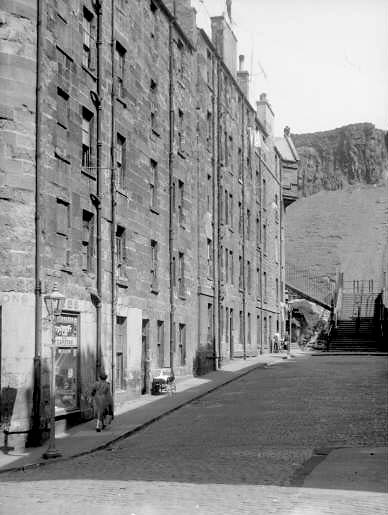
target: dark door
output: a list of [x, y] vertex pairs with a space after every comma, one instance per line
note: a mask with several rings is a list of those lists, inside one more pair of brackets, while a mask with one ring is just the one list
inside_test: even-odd
[[142, 378], [141, 393], [145, 394], [149, 393], [150, 389], [150, 363], [149, 340], [149, 319], [143, 319], [142, 322]]

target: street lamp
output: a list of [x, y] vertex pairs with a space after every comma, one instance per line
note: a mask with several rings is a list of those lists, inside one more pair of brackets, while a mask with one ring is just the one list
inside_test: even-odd
[[58, 291], [56, 282], [51, 293], [45, 295], [44, 299], [47, 310], [52, 326], [51, 356], [50, 397], [50, 428], [49, 447], [43, 455], [43, 458], [47, 459], [60, 457], [61, 453], [56, 449], [55, 442], [55, 391], [56, 387], [55, 382], [55, 331], [57, 318], [62, 312], [65, 300], [65, 296]]

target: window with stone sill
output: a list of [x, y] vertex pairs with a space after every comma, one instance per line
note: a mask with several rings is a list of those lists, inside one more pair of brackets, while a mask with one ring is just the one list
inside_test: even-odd
[[157, 82], [152, 79], [150, 81], [150, 117], [151, 129], [152, 133], [158, 136], [160, 135], [159, 107], [158, 98], [158, 86]]
[[82, 215], [82, 271], [93, 272], [94, 270], [94, 261], [93, 263], [94, 255], [94, 217], [93, 213], [83, 210]]
[[208, 238], [207, 239], [207, 269], [208, 277], [211, 278], [212, 278], [213, 274], [213, 249], [212, 240]]
[[117, 133], [116, 142], [116, 168], [117, 186], [121, 191], [125, 190], [127, 186], [126, 181], [126, 140], [121, 134]]
[[178, 294], [181, 298], [185, 298], [186, 296], [185, 285], [185, 257], [183, 252], [179, 252], [178, 255], [178, 261], [177, 280]]
[[150, 158], [150, 168], [151, 172], [150, 187], [150, 209], [154, 211], [154, 212], [158, 212], [159, 206], [159, 186], [158, 167], [158, 163], [154, 160]]
[[95, 170], [93, 170], [93, 159], [94, 125], [94, 120], [93, 113], [84, 107], [82, 110], [82, 167], [89, 173], [95, 176]]
[[179, 76], [179, 77], [181, 81], [184, 77], [186, 65], [185, 60], [186, 62], [185, 48], [183, 42], [179, 39], [176, 44], [177, 46], [177, 55], [176, 62], [177, 72]]
[[164, 336], [164, 321], [158, 320], [157, 323], [157, 350], [156, 354], [157, 360], [157, 365], [160, 369], [164, 367], [164, 346], [165, 348], [164, 341], [165, 337]]
[[119, 281], [127, 279], [126, 270], [126, 229], [118, 224], [116, 230], [115, 238], [116, 244], [116, 256], [117, 276]]
[[207, 83], [211, 88], [213, 84], [213, 72], [212, 57], [212, 53], [207, 48], [207, 52], [206, 69], [206, 73]]
[[252, 292], [252, 279], [251, 268], [251, 264], [249, 260], [247, 263], [247, 286], [248, 294], [251, 294]]
[[180, 226], [184, 227], [185, 225], [184, 201], [184, 185], [183, 181], [179, 180], [177, 182], [177, 194], [176, 198], [177, 202], [177, 206], [178, 222]]
[[151, 292], [156, 293], [160, 292], [159, 291], [158, 278], [158, 242], [154, 240], [151, 240], [150, 248], [151, 250], [151, 265], [150, 270]]
[[70, 267], [70, 243], [71, 227], [70, 206], [69, 202], [65, 201], [61, 199], [57, 198], [56, 203], [56, 219], [57, 227], [56, 225], [57, 242], [58, 248], [61, 249], [62, 257], [62, 266], [66, 268]]
[[158, 34], [159, 25], [158, 21], [159, 11], [158, 7], [154, 1], [150, 0], [151, 23], [151, 31], [150, 35], [152, 40], [156, 41]]
[[116, 60], [116, 94], [119, 99], [123, 99], [125, 96], [125, 86], [124, 88], [125, 80], [125, 71], [126, 51], [124, 47], [118, 42], [116, 42], [115, 54]]
[[90, 70], [95, 70], [94, 55], [94, 49], [96, 37], [96, 28], [93, 13], [85, 7], [83, 9], [83, 18], [82, 22], [83, 32], [82, 60], [82, 65], [86, 68]]
[[177, 136], [178, 140], [177, 143], [178, 149], [178, 153], [183, 157], [185, 154], [185, 127], [184, 114], [183, 112], [180, 108], [178, 111], [178, 117]]
[[186, 364], [186, 325], [181, 323], [179, 323], [178, 330], [178, 350], [179, 362], [180, 366], [185, 366]]
[[212, 123], [213, 123], [212, 113], [209, 111], [207, 111], [207, 138], [206, 136], [207, 149], [210, 153], [212, 151], [213, 131]]
[[242, 290], [243, 288], [244, 272], [242, 256], [239, 256], [239, 289]]

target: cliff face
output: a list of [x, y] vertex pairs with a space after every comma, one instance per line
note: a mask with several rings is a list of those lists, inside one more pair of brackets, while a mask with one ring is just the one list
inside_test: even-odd
[[346, 126], [328, 131], [306, 134], [299, 134], [293, 135], [293, 140], [300, 157], [299, 188], [302, 196], [308, 196], [322, 190], [339, 190], [348, 185], [361, 184], [382, 184], [387, 177], [388, 169], [388, 157], [386, 135], [383, 130], [377, 129], [370, 123], [361, 123]]
[[345, 273], [345, 280], [362, 279], [373, 279], [378, 286], [380, 280], [384, 250], [387, 246], [388, 230], [388, 172], [387, 137], [382, 130], [376, 129], [372, 124], [365, 123], [351, 125], [329, 131], [309, 134], [294, 135], [293, 140], [300, 156], [299, 187], [301, 198], [288, 208], [286, 214], [286, 260], [290, 263], [312, 272], [334, 278], [337, 269]]

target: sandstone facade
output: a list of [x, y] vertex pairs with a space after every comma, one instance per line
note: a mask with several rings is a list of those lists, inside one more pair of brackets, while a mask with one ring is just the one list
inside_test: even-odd
[[[2, 60], [0, 82], [2, 90], [1, 120], [0, 215], [2, 221], [0, 290], [1, 320], [1, 389], [8, 387], [16, 391], [9, 430], [28, 431], [33, 408], [34, 360], [41, 362], [39, 414], [42, 428], [47, 426], [50, 328], [42, 298], [56, 284], [66, 297], [65, 311], [57, 326], [57, 416], [90, 417], [89, 389], [95, 377], [97, 360], [111, 377], [117, 403], [148, 391], [150, 369], [171, 365], [176, 375], [204, 372], [222, 364], [222, 360], [270, 351], [270, 335], [283, 327], [281, 308], [284, 287], [283, 210], [281, 183], [281, 156], [275, 150], [271, 124], [274, 112], [263, 96], [254, 111], [247, 98], [247, 72], [228, 68], [236, 51], [230, 29], [223, 16], [214, 20], [213, 40], [195, 27], [195, 16], [188, 0], [174, 10], [174, 2], [125, 0], [101, 2], [101, 19], [92, 0], [49, 1], [43, 15], [44, 44], [36, 64], [36, 2], [8, 1], [1, 15], [0, 37]], [[40, 167], [36, 168], [35, 123], [37, 63], [41, 67], [40, 138]], [[34, 319], [37, 302], [42, 304], [42, 338], [38, 347], [34, 339]], [[42, 250], [39, 262], [42, 294], [35, 290], [35, 246], [37, 237]], [[97, 354], [97, 304], [101, 301], [101, 356]], [[36, 233], [35, 217], [38, 206], [41, 214], [40, 232]], [[99, 266], [102, 274], [100, 292], [96, 281]], [[102, 213], [100, 231], [97, 223], [99, 205]], [[101, 41], [98, 41], [98, 18], [101, 22]], [[101, 120], [100, 141], [97, 130], [97, 117]], [[222, 45], [218, 37], [226, 37], [228, 45]], [[101, 103], [95, 98], [99, 86]], [[101, 191], [99, 198], [97, 182], [99, 176]], [[38, 175], [40, 191], [35, 190]]]

